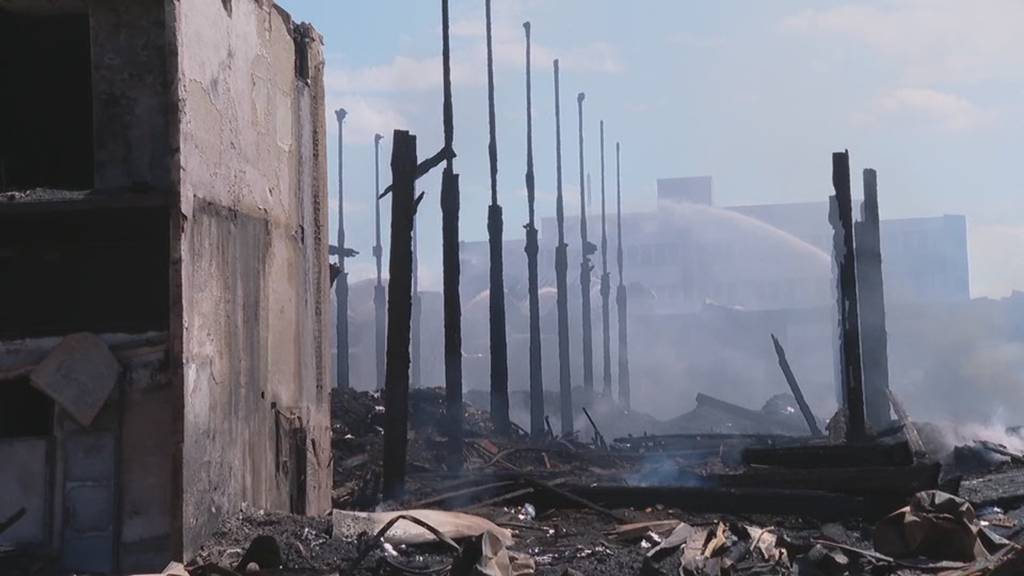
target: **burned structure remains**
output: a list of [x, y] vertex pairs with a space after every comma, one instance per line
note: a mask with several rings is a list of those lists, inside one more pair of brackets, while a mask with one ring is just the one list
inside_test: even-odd
[[329, 360], [329, 287], [322, 37], [309, 25], [296, 23], [271, 1], [142, 0], [124, 3], [102, 0], [5, 0], [0, 3], [0, 72], [8, 82], [0, 97], [0, 348], [0, 515], [6, 518], [23, 506], [22, 519], [0, 535], [0, 545], [53, 553], [65, 571], [105, 573], [160, 570], [169, 560], [190, 557], [224, 517], [246, 505], [310, 515], [326, 511], [330, 496], [328, 391], [334, 379]]

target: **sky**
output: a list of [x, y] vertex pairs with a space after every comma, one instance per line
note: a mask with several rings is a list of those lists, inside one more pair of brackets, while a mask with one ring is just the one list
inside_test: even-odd
[[[652, 209], [657, 177], [713, 175], [717, 206], [823, 200], [831, 193], [831, 152], [849, 149], [853, 175], [868, 167], [877, 169], [882, 218], [961, 214], [968, 216], [974, 295], [999, 296], [1024, 287], [1024, 184], [1018, 176], [1024, 142], [1024, 6], [1019, 0], [866, 0], [853, 3], [828, 0], [646, 0], [630, 3], [608, 0], [495, 0], [493, 9], [500, 202], [504, 205], [506, 239], [522, 238], [526, 219], [525, 168], [525, 45], [522, 22], [532, 22], [534, 130], [538, 217], [553, 215], [555, 192], [552, 58], [560, 58], [564, 186], [567, 214], [579, 213], [576, 92], [586, 92], [584, 119], [586, 171], [593, 176], [595, 198], [600, 192], [599, 120], [605, 120], [607, 192], [614, 194], [614, 145], [621, 141], [624, 211]], [[325, 36], [327, 109], [345, 108], [345, 204], [348, 245], [362, 252], [348, 263], [354, 280], [372, 274], [373, 133], [382, 133], [381, 183], [389, 183], [390, 140], [394, 128], [416, 133], [420, 158], [433, 154], [441, 145], [441, 63], [440, 2], [427, 0], [278, 0], [296, 19], [310, 22]], [[485, 240], [489, 195], [484, 0], [451, 0], [456, 166], [461, 175], [463, 240]], [[439, 169], [417, 183], [426, 196], [418, 216], [426, 289], [439, 285], [440, 224]], [[329, 111], [332, 231], [337, 223], [337, 125]]]

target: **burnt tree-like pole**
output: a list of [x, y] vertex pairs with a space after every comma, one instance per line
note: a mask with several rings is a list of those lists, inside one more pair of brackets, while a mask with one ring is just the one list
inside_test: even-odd
[[611, 398], [612, 393], [610, 327], [610, 306], [609, 302], [610, 290], [610, 274], [608, 270], [607, 238], [606, 223], [606, 191], [605, 168], [604, 123], [603, 119], [600, 123], [600, 150], [601, 224], [601, 245], [602, 273], [600, 283], [600, 293], [602, 300], [602, 322], [603, 332], [602, 336], [603, 358], [603, 393], [607, 398]]
[[620, 404], [627, 409], [630, 409], [631, 397], [628, 345], [628, 303], [627, 291], [624, 283], [623, 264], [621, 189], [621, 166], [620, 162], [621, 150], [620, 143], [616, 142], [616, 180], [617, 192], [616, 196], [617, 226], [617, 260], [619, 279], [616, 296], [618, 319], [618, 392]]
[[869, 425], [877, 431], [890, 426], [892, 418], [890, 410], [886, 318], [880, 237], [880, 225], [876, 170], [866, 168], [863, 172], [864, 201], [862, 207], [862, 219], [855, 224], [855, 231], [858, 284], [866, 418]]
[[412, 283], [413, 289], [412, 334], [411, 346], [412, 354], [412, 366], [411, 387], [423, 387], [422, 376], [421, 341], [422, 300], [419, 288], [419, 263], [418, 228], [414, 221], [413, 236], [413, 276]]
[[338, 217], [338, 262], [340, 270], [340, 274], [336, 281], [335, 289], [336, 295], [336, 344], [337, 388], [350, 388], [349, 328], [348, 324], [349, 292], [348, 277], [345, 260], [348, 255], [346, 244], [344, 221], [344, 174], [343, 151], [343, 122], [347, 115], [346, 109], [339, 109], [335, 111], [338, 127], [338, 194], [339, 198]]
[[503, 221], [502, 208], [498, 202], [497, 183], [497, 153], [491, 10], [491, 0], [485, 0], [487, 58], [489, 140], [489, 151], [491, 202], [489, 206], [487, 223], [489, 239], [490, 261], [489, 315], [490, 321], [490, 413], [497, 432], [503, 436], [509, 433], [508, 367], [505, 300], [503, 268]]
[[388, 296], [387, 360], [384, 392], [385, 414], [384, 457], [382, 475], [383, 496], [387, 500], [399, 499], [404, 495], [408, 438], [408, 407], [412, 294], [413, 225], [417, 202], [414, 191], [417, 168], [416, 137], [406, 131], [394, 130], [391, 169], [393, 177], [391, 195], [392, 204]]
[[526, 235], [525, 252], [527, 256], [528, 275], [529, 323], [529, 354], [530, 412], [531, 416], [530, 427], [531, 436], [536, 439], [542, 439], [545, 435], [544, 391], [543, 387], [538, 275], [538, 231], [535, 224], [535, 186], [533, 146], [531, 56], [530, 21], [523, 24], [526, 41], [526, 107], [527, 129], [527, 151], [525, 179], [528, 203], [528, 222], [525, 227]]
[[381, 241], [380, 192], [380, 143], [383, 138], [381, 134], [375, 134], [374, 138], [375, 158], [375, 192], [374, 196], [375, 208], [375, 243], [373, 249], [376, 266], [376, 283], [374, 289], [375, 330], [375, 351], [376, 385], [377, 390], [382, 390], [385, 382], [385, 345], [386, 297], [382, 279], [382, 261], [383, 251]]
[[[448, 470], [454, 472], [461, 471], [463, 464], [463, 398], [461, 300], [460, 294], [459, 223], [460, 200], [459, 177], [454, 171], [453, 156], [450, 155], [443, 170], [441, 195], [443, 284], [444, 346], [445, 386], [446, 390], [446, 413], [448, 421]], [[441, 0], [442, 14], [443, 115], [444, 145], [449, 151], [453, 150], [454, 128], [451, 77], [449, 0]]]
[[833, 153], [833, 185], [835, 192], [834, 209], [830, 217], [837, 239], [834, 256], [837, 263], [838, 277], [838, 309], [840, 330], [841, 370], [842, 387], [846, 412], [846, 439], [849, 443], [866, 440], [865, 412], [858, 297], [857, 292], [857, 273], [850, 178], [849, 152]]
[[581, 247], [580, 282], [581, 290], [582, 320], [583, 390], [588, 397], [593, 391], [593, 354], [590, 286], [593, 267], [590, 261], [590, 255], [596, 251], [594, 246], [588, 241], [587, 226], [587, 209], [585, 183], [584, 137], [584, 122], [583, 105], [586, 95], [581, 91], [577, 96], [578, 112], [579, 176], [580, 196], [580, 225]]
[[562, 435], [571, 435], [573, 431], [572, 391], [568, 311], [568, 295], [567, 276], [568, 270], [567, 245], [565, 241], [564, 224], [564, 208], [560, 106], [559, 62], [556, 58], [553, 62], [554, 80], [556, 132], [556, 216], [558, 235], [558, 242], [555, 252], [555, 264], [557, 299], [557, 313], [559, 360], [560, 414]]

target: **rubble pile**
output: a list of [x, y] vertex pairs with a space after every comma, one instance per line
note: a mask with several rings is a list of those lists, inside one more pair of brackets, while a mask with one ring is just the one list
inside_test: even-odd
[[[1024, 456], [993, 442], [978, 441], [929, 458], [902, 425], [877, 434], [866, 444], [848, 444], [796, 435], [713, 431], [619, 437], [607, 441], [599, 427], [611, 411], [592, 405], [592, 429], [570, 437], [532, 440], [519, 430], [510, 437], [498, 437], [487, 413], [465, 404], [464, 471], [455, 475], [445, 467], [444, 391], [418, 388], [410, 393], [410, 462], [406, 496], [400, 501], [382, 503], [379, 497], [383, 407], [378, 394], [338, 389], [332, 399], [335, 493], [332, 517], [307, 518], [250, 511], [229, 520], [187, 567], [190, 575], [233, 574], [257, 569], [266, 574], [479, 574], [506, 576], [584, 574], [666, 576], [814, 575], [975, 576], [1024, 574]], [[785, 397], [774, 398], [763, 411], [745, 411], [706, 396], [697, 407], [754, 427], [766, 418], [791, 417], [794, 411]]]

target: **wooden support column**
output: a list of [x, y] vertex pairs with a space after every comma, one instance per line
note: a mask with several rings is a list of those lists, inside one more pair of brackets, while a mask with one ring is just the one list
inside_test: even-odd
[[884, 295], [880, 238], [880, 226], [876, 170], [864, 169], [863, 176], [864, 200], [862, 207], [862, 219], [855, 224], [856, 250], [861, 336], [863, 360], [865, 407], [868, 425], [875, 430], [882, 430], [891, 424], [892, 417], [890, 412], [886, 317]]
[[414, 222], [413, 237], [413, 301], [412, 324], [412, 366], [411, 387], [424, 387], [422, 380], [422, 357], [421, 353], [422, 333], [422, 301], [419, 289], [419, 258], [418, 227]]
[[628, 343], [628, 300], [627, 291], [624, 283], [623, 264], [623, 250], [621, 196], [621, 148], [620, 143], [616, 142], [616, 182], [617, 190], [616, 194], [617, 230], [617, 260], [619, 279], [616, 295], [616, 299], [618, 318], [618, 390], [619, 402], [624, 408], [629, 409], [631, 404], [631, 392]]
[[509, 413], [507, 343], [505, 299], [503, 267], [503, 223], [502, 208], [498, 201], [497, 184], [498, 163], [497, 157], [496, 123], [491, 12], [491, 0], [485, 0], [487, 61], [489, 137], [489, 154], [491, 197], [487, 220], [490, 254], [489, 283], [490, 405], [491, 418], [499, 435], [508, 435], [510, 426]]
[[337, 388], [350, 388], [349, 336], [348, 316], [349, 302], [349, 292], [348, 277], [345, 260], [349, 256], [346, 244], [344, 221], [344, 174], [343, 151], [343, 122], [347, 115], [346, 109], [339, 109], [335, 111], [338, 128], [338, 239], [337, 244], [340, 273], [335, 285], [336, 301], [336, 346]]
[[600, 283], [600, 293], [602, 301], [602, 330], [603, 372], [603, 393], [606, 398], [611, 398], [612, 392], [610, 329], [610, 274], [608, 268], [606, 217], [606, 193], [605, 164], [604, 123], [603, 119], [600, 123], [600, 162], [601, 224], [601, 242], [600, 246], [602, 265], [602, 273]]
[[557, 323], [558, 327], [560, 407], [561, 431], [562, 435], [572, 435], [573, 429], [572, 391], [568, 311], [568, 292], [567, 281], [568, 263], [564, 229], [564, 205], [562, 167], [562, 152], [560, 108], [559, 62], [556, 58], [553, 62], [554, 79], [556, 134], [556, 217], [558, 233], [558, 242], [555, 253], [555, 262], [557, 301]]
[[544, 390], [542, 370], [542, 348], [540, 324], [538, 273], [538, 255], [539, 251], [538, 232], [535, 223], [535, 187], [533, 141], [532, 104], [530, 22], [523, 23], [526, 40], [526, 104], [527, 134], [526, 183], [528, 206], [528, 222], [525, 227], [526, 235], [525, 253], [527, 257], [528, 273], [529, 320], [530, 406], [530, 432], [533, 439], [542, 439], [545, 435]]
[[376, 267], [376, 283], [374, 287], [375, 335], [375, 360], [376, 390], [382, 390], [385, 382], [385, 348], [386, 296], [382, 278], [382, 256], [383, 250], [381, 242], [380, 193], [381, 193], [379, 172], [380, 164], [380, 143], [383, 138], [381, 134], [375, 134], [374, 138], [375, 160], [375, 191], [374, 195], [375, 213], [375, 244], [373, 248]]
[[[444, 326], [444, 356], [448, 445], [448, 458], [446, 464], [449, 471], [456, 472], [461, 471], [463, 466], [463, 396], [461, 302], [460, 292], [459, 221], [460, 201], [459, 176], [454, 172], [453, 157], [449, 155], [442, 176], [441, 203], [442, 223], [443, 304]], [[449, 0], [441, 0], [442, 16], [443, 115], [443, 124], [445, 148], [453, 152], [454, 130], [450, 56], [450, 31]]]
[[382, 484], [384, 499], [395, 500], [404, 496], [408, 439], [408, 401], [410, 370], [410, 351], [412, 296], [413, 223], [417, 204], [414, 190], [417, 168], [416, 137], [407, 131], [395, 130], [393, 140], [391, 166], [393, 182], [391, 196], [392, 205], [388, 297], [387, 357], [384, 395], [385, 409], [384, 459]]
[[837, 240], [834, 252], [838, 273], [838, 298], [839, 312], [842, 389], [846, 414], [846, 441], [851, 442], [864, 441], [867, 437], [866, 428], [857, 282], [857, 272], [850, 179], [849, 152], [833, 153], [833, 185], [835, 192], [834, 211], [829, 215]]
[[593, 391], [594, 384], [593, 373], [593, 357], [591, 299], [590, 290], [593, 267], [589, 257], [596, 251], [596, 247], [588, 241], [587, 222], [587, 209], [585, 179], [584, 126], [584, 108], [585, 94], [581, 92], [577, 95], [578, 113], [579, 177], [580, 195], [580, 221], [581, 249], [580, 276], [582, 315], [583, 388], [585, 396], [590, 397]]

